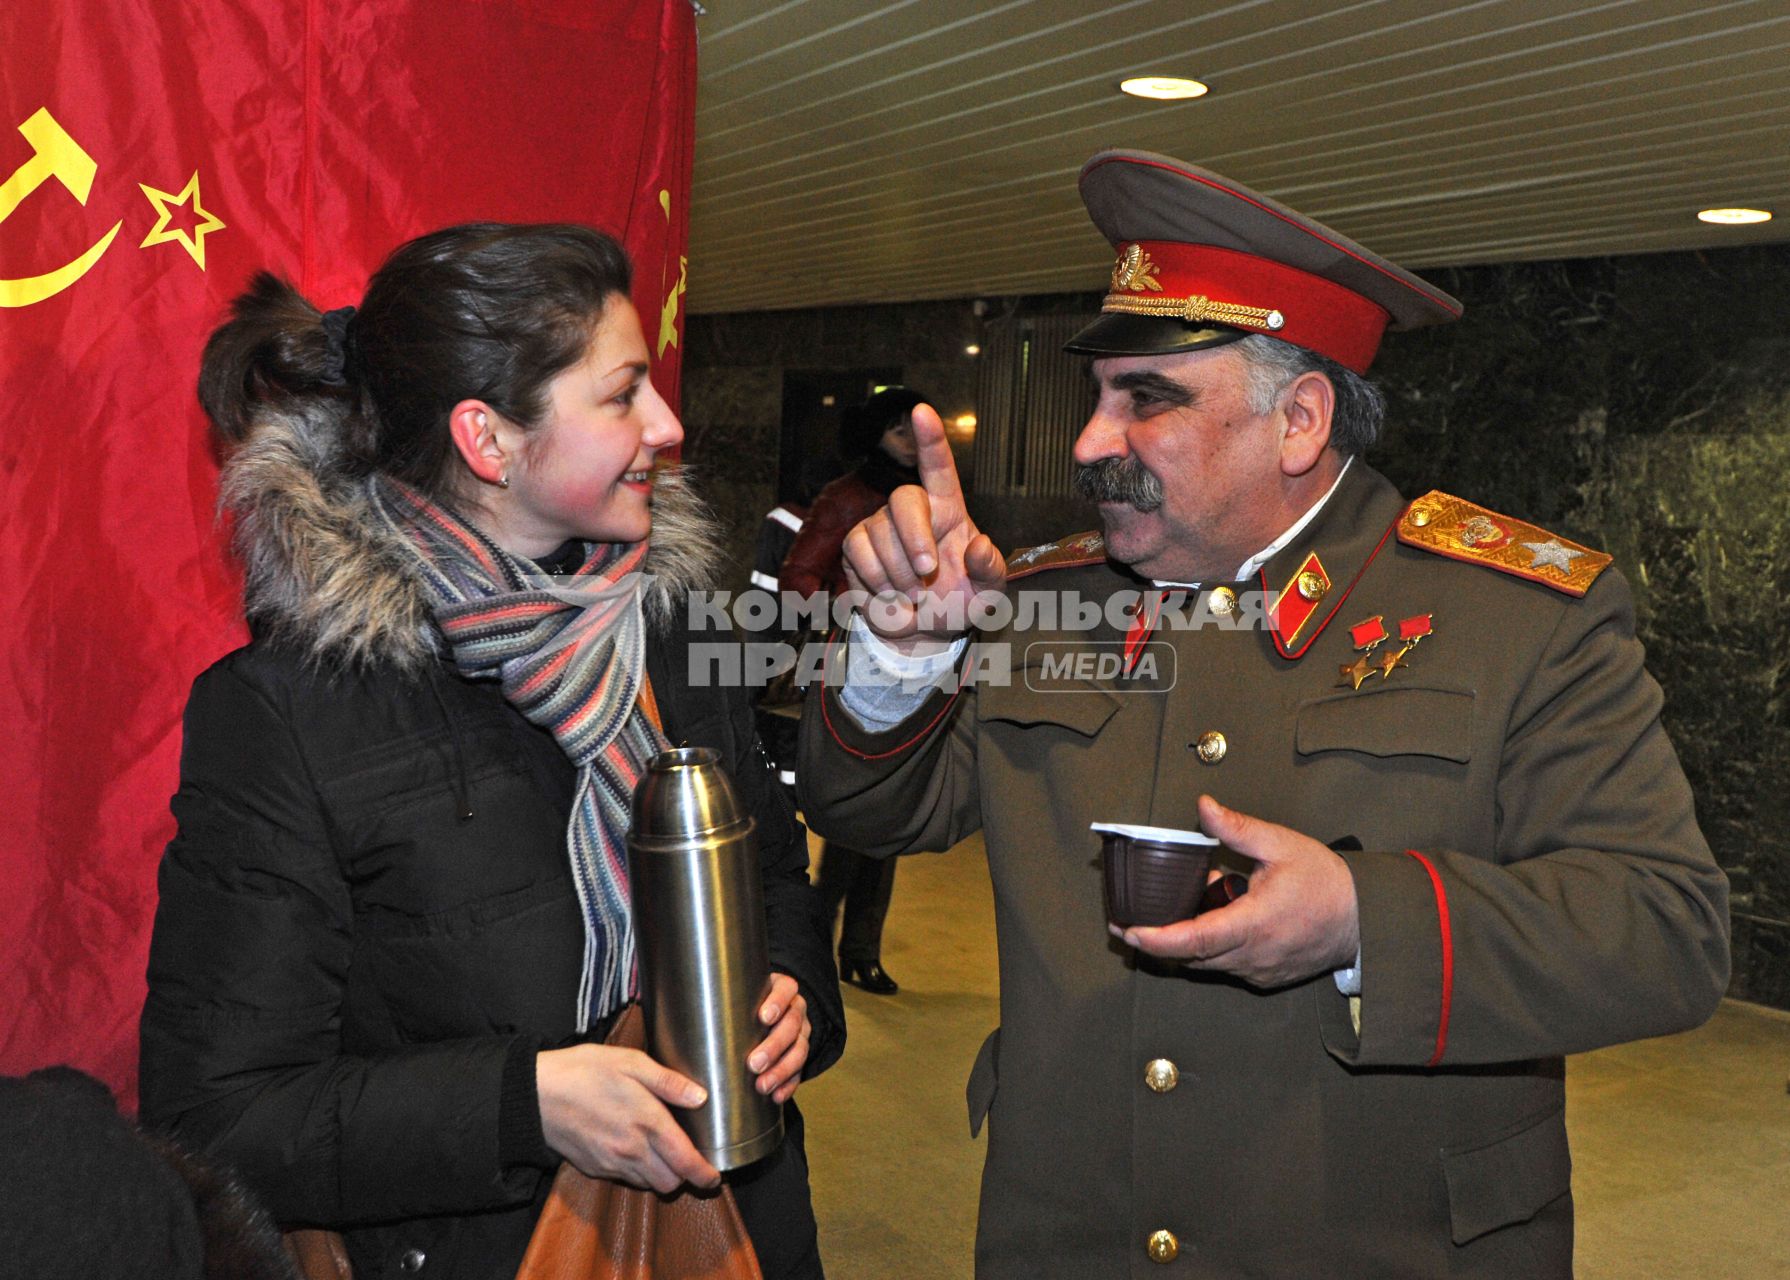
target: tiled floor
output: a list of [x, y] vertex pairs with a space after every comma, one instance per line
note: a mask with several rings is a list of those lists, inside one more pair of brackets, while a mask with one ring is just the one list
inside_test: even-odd
[[[981, 1040], [997, 1019], [991, 894], [981, 844], [974, 839], [948, 854], [902, 860], [885, 939], [884, 964], [903, 985], [897, 997], [878, 997], [847, 987], [850, 1044], [840, 1065], [801, 1091], [829, 1280], [960, 1280], [969, 1277], [982, 1146], [969, 1138], [962, 1086]], [[1730, 1001], [1707, 1027], [1686, 1035], [1622, 1046], [1574, 1058], [1568, 1067], [1569, 1124], [1574, 1148], [1579, 1280], [1759, 1280], [1790, 1277], [1790, 1015]]]

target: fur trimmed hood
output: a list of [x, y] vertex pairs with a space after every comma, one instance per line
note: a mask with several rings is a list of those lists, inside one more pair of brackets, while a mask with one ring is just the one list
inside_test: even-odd
[[[245, 612], [258, 631], [300, 648], [315, 662], [358, 667], [384, 661], [412, 671], [441, 655], [443, 648], [410, 551], [373, 511], [368, 479], [351, 475], [343, 464], [336, 423], [322, 414], [266, 412], [226, 462], [220, 476], [220, 507], [235, 517], [233, 544], [245, 570]], [[660, 471], [655, 482], [653, 528], [644, 571], [653, 577], [644, 600], [649, 626], [663, 626], [679, 615], [688, 593], [714, 582], [719, 528], [676, 467]]]

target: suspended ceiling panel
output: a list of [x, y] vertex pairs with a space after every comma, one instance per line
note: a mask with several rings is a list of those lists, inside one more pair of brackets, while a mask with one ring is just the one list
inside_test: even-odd
[[[689, 301], [692, 311], [717, 312], [1096, 289], [1106, 281], [1109, 253], [1081, 209], [1073, 179], [1092, 151], [1113, 145], [1163, 152], [1239, 179], [1412, 268], [1694, 248], [1790, 239], [1790, 0], [1487, 0], [1449, 5], [1430, 0], [1244, 1], [915, 0], [703, 0]], [[1118, 81], [1140, 73], [1191, 76], [1211, 86], [1203, 99], [1155, 104], [1119, 95]], [[1714, 227], [1695, 220], [1699, 208], [1737, 205], [1775, 209], [1778, 219], [1756, 227]]]

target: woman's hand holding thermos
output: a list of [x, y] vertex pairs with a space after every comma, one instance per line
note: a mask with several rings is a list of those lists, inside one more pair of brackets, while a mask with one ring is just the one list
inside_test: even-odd
[[721, 1175], [702, 1157], [666, 1106], [700, 1107], [708, 1095], [701, 1085], [660, 1064], [638, 1049], [589, 1044], [537, 1054], [536, 1077], [544, 1136], [549, 1146], [586, 1176], [611, 1178], [667, 1194], [686, 1182], [701, 1187], [714, 1187]]
[[800, 1082], [802, 1068], [807, 1060], [812, 1028], [807, 1016], [805, 999], [800, 994], [795, 980], [787, 974], [772, 973], [770, 994], [759, 1010], [759, 1019], [772, 1030], [747, 1059], [748, 1068], [756, 1074], [756, 1087], [761, 1094], [769, 1094], [774, 1102], [782, 1104], [792, 1096]]
[[[705, 1189], [719, 1183], [719, 1173], [696, 1149], [667, 1107], [700, 1107], [707, 1099], [705, 1088], [638, 1050], [605, 1045], [581, 1045], [537, 1054], [536, 1071], [544, 1137], [551, 1148], [588, 1176], [609, 1178], [667, 1193], [686, 1182]], [[770, 992], [758, 1015], [770, 1031], [746, 1060], [758, 1090], [780, 1105], [795, 1094], [808, 1053], [811, 1030], [804, 999], [790, 975], [773, 973]]]

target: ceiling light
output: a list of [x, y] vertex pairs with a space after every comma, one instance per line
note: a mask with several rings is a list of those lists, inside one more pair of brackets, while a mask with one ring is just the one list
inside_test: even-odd
[[978, 344], [970, 344], [965, 346], [964, 351], [966, 355], [973, 356], [980, 355], [981, 349]]
[[1700, 211], [1697, 215], [1698, 219], [1706, 223], [1726, 225], [1741, 225], [1761, 223], [1771, 220], [1773, 214], [1768, 210], [1745, 208], [1713, 208]]
[[1119, 86], [1122, 92], [1137, 97], [1158, 100], [1192, 99], [1205, 95], [1208, 91], [1208, 86], [1196, 80], [1163, 76], [1144, 76], [1124, 80]]

